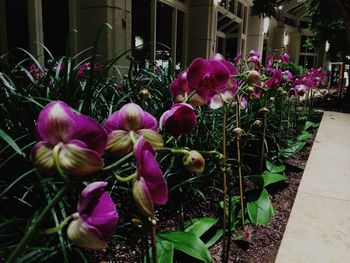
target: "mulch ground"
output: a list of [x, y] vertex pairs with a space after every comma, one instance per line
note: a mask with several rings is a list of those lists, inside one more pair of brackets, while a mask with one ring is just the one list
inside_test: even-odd
[[[249, 226], [250, 242], [231, 242], [229, 258], [229, 262], [242, 263], [274, 263], [287, 223], [302, 176], [303, 172], [299, 167], [305, 167], [317, 131], [313, 131], [313, 138], [308, 142], [306, 147], [293, 158], [287, 161], [286, 166], [287, 168], [285, 173], [288, 179], [282, 183], [275, 184], [273, 188], [269, 189], [275, 210], [275, 215], [266, 226]], [[117, 239], [116, 243], [110, 243], [106, 249], [102, 251], [96, 251], [88, 253], [89, 262], [123, 262], [127, 263], [142, 262], [141, 258], [143, 247], [143, 242], [140, 233], [140, 229], [129, 227], [125, 227], [123, 234], [124, 238]], [[197, 217], [221, 217], [221, 209], [216, 201], [221, 199], [216, 192], [211, 191], [206, 192], [207, 202], [198, 197], [193, 197], [185, 203], [183, 208], [185, 220]], [[178, 207], [175, 202], [166, 206], [159, 208], [158, 213], [159, 222], [157, 227], [159, 231], [165, 231], [178, 229], [181, 219]], [[219, 242], [210, 249], [213, 262], [221, 262], [221, 243]], [[199, 262], [187, 257], [181, 253], [176, 252], [176, 262], [181, 263], [192, 263]]]

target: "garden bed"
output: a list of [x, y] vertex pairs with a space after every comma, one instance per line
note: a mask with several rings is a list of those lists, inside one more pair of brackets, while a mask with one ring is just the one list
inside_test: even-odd
[[[275, 215], [266, 226], [249, 226], [250, 238], [250, 242], [240, 241], [231, 243], [229, 262], [246, 263], [250, 262], [254, 263], [258, 262], [267, 263], [274, 262], [277, 254], [298, 189], [303, 173], [302, 169], [306, 164], [317, 132], [317, 128], [312, 131], [313, 138], [309, 140], [304, 149], [295, 156], [286, 162], [286, 175], [288, 179], [284, 182], [274, 185], [271, 189], [273, 205], [275, 209]], [[96, 251], [89, 253], [89, 259], [93, 262], [142, 262], [141, 258], [142, 252], [142, 242], [140, 239], [140, 232], [135, 228], [129, 228], [129, 232], [124, 235], [128, 238], [116, 244], [109, 244], [106, 250], [98, 252]], [[197, 197], [186, 203], [183, 209], [185, 212], [184, 218], [187, 219], [199, 217], [219, 217], [221, 214], [221, 209], [218, 203], [221, 197], [216, 192], [212, 191], [208, 193], [207, 202]], [[160, 219], [158, 231], [168, 231], [177, 229], [181, 221], [181, 217], [178, 212], [172, 209], [173, 204], [169, 204], [160, 210]], [[221, 243], [219, 242], [210, 249], [213, 262], [221, 262]], [[189, 258], [185, 255], [181, 253], [177, 253], [177, 262], [196, 262], [193, 258]]]

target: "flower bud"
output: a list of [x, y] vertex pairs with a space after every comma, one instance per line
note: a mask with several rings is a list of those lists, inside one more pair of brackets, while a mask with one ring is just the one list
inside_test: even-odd
[[190, 171], [195, 172], [201, 173], [204, 171], [205, 165], [205, 160], [201, 154], [198, 151], [192, 150], [190, 152], [183, 157], [183, 163], [185, 168]]
[[270, 97], [270, 102], [272, 102], [272, 104], [275, 100], [275, 98], [274, 97]]
[[259, 110], [259, 111], [263, 113], [264, 114], [270, 113], [269, 112], [269, 110], [265, 107]]
[[150, 93], [149, 93], [148, 89], [147, 89], [144, 88], [140, 90], [138, 94], [138, 95], [142, 100], [146, 100], [150, 97]]
[[282, 98], [287, 98], [288, 96], [288, 92], [286, 91], [282, 91], [281, 94]]
[[255, 120], [253, 124], [254, 127], [261, 127], [262, 126], [262, 122], [259, 120]]
[[244, 133], [243, 129], [239, 128], [235, 128], [233, 131], [233, 133], [234, 137], [239, 138], [244, 134]]
[[261, 80], [261, 76], [259, 72], [255, 70], [250, 70], [249, 72], [248, 70], [247, 82], [251, 85], [253, 85], [260, 82]]

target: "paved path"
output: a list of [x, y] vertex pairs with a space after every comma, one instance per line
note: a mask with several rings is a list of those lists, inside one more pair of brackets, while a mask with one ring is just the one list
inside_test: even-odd
[[307, 163], [295, 201], [275, 263], [350, 263], [350, 114], [346, 114], [335, 112], [325, 112]]

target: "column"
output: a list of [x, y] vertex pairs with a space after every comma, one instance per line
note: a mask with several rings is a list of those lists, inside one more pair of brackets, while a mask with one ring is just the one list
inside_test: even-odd
[[43, 64], [44, 62], [44, 49], [39, 43], [43, 44], [43, 36], [42, 13], [42, 0], [27, 0], [28, 12], [28, 23], [29, 43], [29, 47], [30, 51], [34, 57], [36, 57], [39, 62], [39, 63]]

